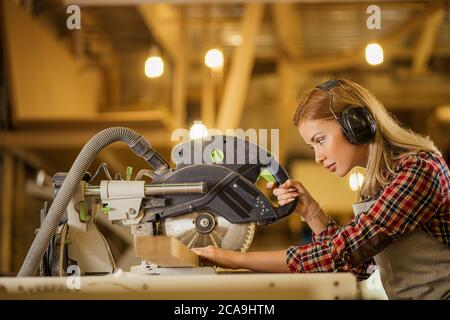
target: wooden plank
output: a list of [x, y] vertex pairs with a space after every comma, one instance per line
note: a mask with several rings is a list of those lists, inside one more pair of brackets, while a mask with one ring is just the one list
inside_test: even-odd
[[144, 259], [161, 267], [199, 267], [199, 257], [176, 238], [165, 236], [144, 236], [134, 235], [134, 241], [135, 253], [137, 257]]
[[262, 21], [264, 10], [264, 4], [256, 3], [245, 4], [244, 14], [242, 18], [241, 27], [241, 31], [242, 41], [241, 45], [236, 48], [232, 58], [230, 70], [226, 82], [218, 116], [216, 128], [223, 131], [227, 129], [237, 128], [239, 126], [251, 77], [254, 62], [255, 46], [255, 40]]
[[1, 208], [0, 217], [1, 221], [0, 225], [1, 229], [0, 236], [0, 243], [1, 247], [0, 258], [0, 273], [7, 273], [11, 272], [12, 233], [13, 201], [14, 173], [14, 160], [12, 155], [8, 153], [3, 153], [2, 177], [1, 202]]

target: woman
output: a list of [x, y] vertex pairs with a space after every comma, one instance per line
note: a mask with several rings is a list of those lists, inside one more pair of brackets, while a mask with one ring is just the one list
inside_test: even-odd
[[246, 268], [261, 272], [352, 272], [359, 280], [367, 279], [377, 266], [387, 295], [390, 299], [450, 299], [450, 203], [449, 192], [450, 180], [449, 169], [439, 151], [430, 139], [401, 127], [369, 91], [349, 80], [331, 80], [307, 92], [301, 99], [294, 117], [294, 122], [301, 136], [315, 153], [315, 161], [342, 178], [355, 166], [366, 167], [366, 175], [360, 192], [361, 202], [353, 205], [355, 216], [347, 225], [340, 227], [325, 213], [300, 182], [290, 180], [277, 187], [270, 183], [266, 186], [271, 189], [282, 206], [298, 198], [296, 212], [313, 230], [313, 242], [307, 245], [290, 247], [286, 250], [263, 252], [235, 252], [211, 246], [193, 249], [197, 254], [221, 266], [231, 268]]

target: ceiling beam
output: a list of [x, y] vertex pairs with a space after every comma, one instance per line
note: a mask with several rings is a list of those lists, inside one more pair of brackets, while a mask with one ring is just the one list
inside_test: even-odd
[[7, 147], [5, 151], [21, 161], [26, 164], [35, 169], [42, 169], [49, 173], [55, 173], [56, 169], [46, 161], [39, 156], [33, 152], [19, 147], [11, 145]]
[[224, 91], [218, 115], [216, 128], [223, 131], [227, 129], [237, 128], [240, 124], [242, 112], [244, 107], [253, 67], [256, 47], [255, 40], [262, 21], [264, 10], [264, 4], [258, 3], [245, 4], [245, 7], [241, 22], [241, 30], [242, 42], [235, 50], [232, 57], [230, 70], [226, 80]]
[[202, 76], [202, 80], [201, 110], [201, 119], [203, 124], [208, 128], [213, 128], [215, 124], [216, 118], [216, 100], [217, 102], [216, 88], [215, 73], [219, 71], [212, 70], [205, 65], [201, 67]]
[[[283, 0], [283, 2], [291, 3], [308, 4], [316, 5], [319, 4], [347, 4], [362, 3], [390, 5], [394, 4], [398, 4], [410, 6], [415, 5], [409, 0], [393, 0], [386, 3], [382, 1], [370, 0]], [[73, 4], [77, 4], [83, 6], [108, 6], [131, 5], [136, 5], [156, 3], [161, 3], [161, 0], [63, 0], [66, 5]], [[176, 4], [214, 4], [220, 1], [215, 0], [164, 0], [165, 3]], [[279, 0], [222, 0], [221, 3], [228, 4], [257, 3], [273, 3], [281, 1]]]
[[[15, 148], [52, 149], [57, 149], [61, 150], [73, 148], [82, 148], [99, 130], [88, 128], [82, 129], [53, 129], [31, 130], [24, 130], [9, 132], [0, 132], [0, 149]], [[170, 134], [164, 129], [149, 129], [148, 126], [144, 127], [135, 127], [134, 125], [133, 129], [148, 140], [155, 148], [164, 147], [171, 147]]]
[[[180, 13], [174, 5], [168, 4], [163, 4], [147, 4], [139, 5], [138, 9], [151, 34], [152, 34], [163, 49], [173, 60], [177, 60], [179, 55], [180, 31], [181, 31], [180, 24]], [[150, 43], [149, 48], [150, 50]]]
[[65, 118], [52, 119], [44, 118], [33, 118], [29, 117], [22, 119], [14, 120], [14, 127], [18, 129], [34, 128], [38, 129], [47, 128], [82, 128], [87, 127], [100, 129], [100, 127], [109, 126], [115, 126], [119, 125], [126, 126], [150, 124], [160, 126], [169, 122], [170, 122], [170, 118], [166, 111], [162, 109], [156, 110], [132, 111], [121, 111], [103, 112], [97, 113], [93, 116], [89, 117]]
[[173, 103], [172, 111], [173, 115], [173, 120], [171, 124], [171, 130], [179, 128], [186, 128], [186, 120], [187, 116], [186, 105], [186, 89], [188, 66], [188, 61], [189, 51], [187, 26], [184, 7], [179, 7], [178, 35], [178, 39], [174, 70], [174, 76], [172, 97]]
[[[346, 69], [350, 67], [365, 64], [364, 56], [364, 52], [366, 44], [354, 49], [349, 52], [338, 55], [330, 55], [328, 56], [294, 60], [295, 66], [298, 70], [303, 72], [308, 71], [333, 71]], [[389, 57], [389, 48], [396, 45], [400, 39], [405, 38], [410, 33], [419, 27], [431, 16], [442, 8], [442, 3], [436, 3], [429, 6], [422, 12], [409, 18], [399, 27], [383, 38], [379, 39], [378, 43], [383, 47], [386, 56]]]
[[291, 3], [277, 3], [271, 5], [272, 13], [273, 25], [278, 46], [281, 54], [277, 68], [278, 86], [278, 109], [276, 113], [278, 127], [280, 131], [279, 135], [280, 141], [285, 142], [279, 144], [279, 160], [282, 164], [286, 160], [288, 140], [295, 136], [295, 129], [292, 124], [291, 117], [294, 111], [296, 105], [295, 101], [299, 88], [299, 82], [309, 77], [308, 72], [299, 73], [292, 65], [290, 61], [295, 60], [300, 61], [303, 56], [301, 25], [300, 16], [296, 6]]
[[291, 3], [276, 3], [271, 5], [273, 22], [277, 43], [283, 57], [290, 59], [302, 59], [302, 44], [301, 29], [300, 16], [295, 5]]
[[171, 129], [186, 127], [186, 94], [187, 54], [188, 50], [187, 25], [184, 12], [184, 8], [165, 3], [160, 4], [143, 4], [138, 6], [139, 11], [150, 32], [167, 55], [174, 65], [173, 94], [172, 98], [173, 104], [172, 108], [173, 120], [171, 123]]
[[[215, 44], [212, 40], [212, 29], [213, 27], [211, 14], [212, 6], [203, 5], [202, 8], [202, 15], [201, 24], [202, 30], [203, 48], [192, 55], [198, 54], [193, 61], [200, 63], [200, 67], [202, 79], [201, 86], [201, 119], [203, 124], [208, 128], [214, 128], [216, 122], [217, 102], [221, 92], [216, 89], [221, 89], [224, 70], [224, 65], [216, 69], [209, 68], [204, 62], [204, 57], [208, 50], [209, 50], [215, 46]], [[213, 22], [217, 22], [215, 18]]]
[[408, 73], [403, 76], [397, 76], [397, 78], [378, 76], [373, 76], [362, 79], [363, 85], [379, 98], [387, 108], [392, 110], [401, 109], [422, 109], [422, 110], [435, 108], [440, 105], [444, 105], [450, 103], [450, 90], [448, 90], [450, 82], [443, 77], [434, 77], [412, 78]]
[[431, 53], [434, 48], [436, 41], [445, 13], [444, 8], [440, 8], [434, 12], [427, 17], [420, 35], [418, 41], [414, 55], [413, 60], [412, 66], [413, 74], [417, 75], [426, 73], [428, 63]]
[[[107, 101], [107, 105], [117, 105], [121, 103], [122, 89], [121, 91], [120, 81], [118, 57], [108, 36], [102, 32], [101, 40], [97, 39], [92, 39], [86, 35], [85, 30], [82, 25], [82, 29], [70, 33], [75, 50], [74, 50], [77, 56], [83, 56], [84, 49], [81, 44], [83, 39], [87, 39], [89, 49], [93, 52], [95, 57], [98, 59], [100, 64], [104, 67], [103, 76], [103, 80]], [[97, 22], [89, 12], [83, 12], [81, 20], [83, 24], [88, 24], [91, 28], [93, 27], [98, 30]]]

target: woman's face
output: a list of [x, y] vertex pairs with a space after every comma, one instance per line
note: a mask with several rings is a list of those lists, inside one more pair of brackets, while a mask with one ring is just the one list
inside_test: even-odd
[[353, 167], [357, 166], [366, 167], [369, 151], [369, 144], [359, 145], [351, 144], [344, 135], [337, 121], [333, 120], [302, 120], [298, 128], [300, 134], [308, 146], [314, 150], [316, 163], [322, 164], [328, 170], [341, 177], [345, 176]]

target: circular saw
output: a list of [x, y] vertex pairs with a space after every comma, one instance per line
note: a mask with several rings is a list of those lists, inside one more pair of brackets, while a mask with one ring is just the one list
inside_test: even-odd
[[[247, 251], [252, 243], [256, 225], [271, 224], [289, 215], [296, 208], [296, 200], [284, 206], [275, 206], [266, 193], [258, 188], [257, 183], [261, 177], [280, 185], [289, 178], [286, 171], [267, 150], [247, 140], [234, 136], [217, 135], [185, 141], [172, 149], [172, 160], [176, 166], [172, 169], [166, 160], [146, 143], [139, 140], [131, 146], [136, 153], [141, 155], [154, 170], [140, 170], [153, 179], [147, 184], [142, 179], [142, 174], [138, 173], [134, 181], [130, 179], [131, 171], [127, 169], [127, 179], [112, 179], [107, 169], [103, 168], [109, 180], [101, 180], [99, 185], [91, 185], [100, 169], [92, 176], [86, 173], [78, 186], [70, 195], [70, 201], [59, 223], [66, 232], [56, 236], [43, 257], [42, 270], [45, 275], [63, 274], [69, 264], [75, 264], [85, 274], [108, 274], [117, 268], [108, 243], [96, 226], [98, 213], [103, 212], [111, 223], [130, 227], [134, 238], [135, 254], [143, 258], [144, 272], [148, 265], [178, 267], [179, 261], [168, 261], [153, 253], [160, 239], [176, 238], [188, 248], [211, 246], [237, 251]], [[53, 176], [53, 191], [56, 196], [62, 191], [69, 172]], [[42, 212], [43, 222], [47, 211], [45, 207]]]

